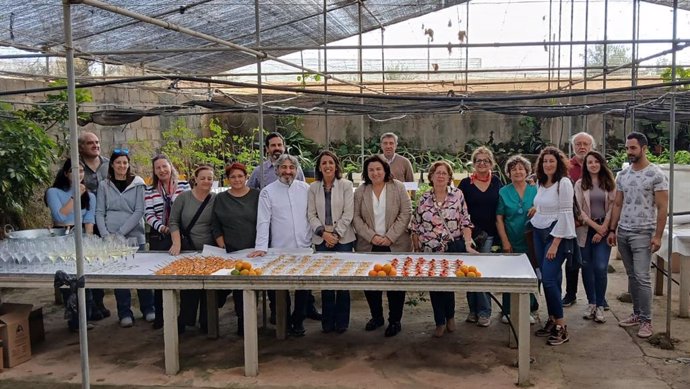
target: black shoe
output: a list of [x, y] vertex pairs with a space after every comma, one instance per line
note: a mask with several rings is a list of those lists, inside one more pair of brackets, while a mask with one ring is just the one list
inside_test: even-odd
[[610, 309], [609, 305], [607, 300], [605, 298], [604, 305], [604, 311], [609, 311]]
[[566, 295], [562, 300], [562, 306], [565, 307], [569, 307], [575, 305], [577, 300], [576, 296], [572, 296]]
[[346, 332], [347, 330], [347, 328], [336, 328], [335, 331], [337, 334], [342, 334]]
[[551, 336], [553, 331], [556, 327], [556, 323], [552, 320], [548, 319], [543, 328], [539, 329], [535, 332], [535, 336], [540, 337], [544, 337]]
[[401, 326], [400, 322], [391, 322], [388, 326], [385, 331], [385, 337], [392, 337], [398, 334], [401, 330]]
[[293, 324], [293, 326], [289, 329], [289, 333], [291, 336], [298, 337], [302, 337], [305, 335], [306, 331], [302, 323], [298, 324]]
[[163, 328], [164, 324], [163, 320], [154, 320], [154, 322], [152, 323], [152, 327], [155, 331], [156, 330]]
[[384, 325], [385, 322], [383, 318], [378, 319], [374, 318], [371, 318], [367, 323], [365, 327], [366, 332], [367, 331], [372, 331]]
[[306, 317], [312, 320], [319, 321], [323, 320], [322, 319], [322, 314], [318, 312], [319, 311], [314, 308], [312, 308]]

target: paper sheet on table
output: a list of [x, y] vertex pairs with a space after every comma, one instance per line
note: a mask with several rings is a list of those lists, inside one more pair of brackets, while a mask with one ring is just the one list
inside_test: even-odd
[[675, 225], [690, 224], [690, 215], [674, 215], [673, 218], [673, 222]]
[[203, 245], [202, 255], [207, 256], [223, 256], [226, 254], [226, 250], [224, 248], [216, 247], [217, 246]]
[[419, 186], [417, 182], [404, 182], [405, 189], [408, 191], [417, 191]]

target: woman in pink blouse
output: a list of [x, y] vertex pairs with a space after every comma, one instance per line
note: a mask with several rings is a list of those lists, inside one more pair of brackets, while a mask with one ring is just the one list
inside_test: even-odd
[[[478, 253], [472, 246], [472, 225], [462, 191], [451, 186], [453, 174], [452, 166], [447, 161], [437, 161], [430, 166], [429, 177], [433, 186], [431, 191], [424, 194], [420, 200], [411, 224], [413, 246], [416, 251], [433, 252], [463, 252]], [[433, 309], [436, 328], [433, 337], [442, 337], [446, 330], [452, 333], [455, 329], [454, 315], [455, 311], [455, 292], [430, 292], [430, 297]]]

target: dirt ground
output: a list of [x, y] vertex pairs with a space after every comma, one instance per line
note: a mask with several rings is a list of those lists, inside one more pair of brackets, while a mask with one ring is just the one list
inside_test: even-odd
[[[382, 329], [366, 333], [363, 328], [370, 315], [362, 292], [353, 292], [350, 328], [344, 335], [320, 333], [320, 323], [307, 320], [307, 336], [277, 341], [271, 325], [259, 333], [259, 377], [248, 378], [243, 375], [243, 340], [236, 335], [236, 320], [230, 299], [221, 312], [221, 338], [212, 340], [194, 329], [180, 336], [180, 373], [174, 376], [164, 375], [163, 334], [140, 319], [132, 329], [121, 329], [113, 317], [96, 323], [97, 327], [89, 332], [90, 380], [94, 388], [378, 388], [440, 388], [469, 387], [513, 388], [517, 379], [516, 350], [508, 348], [508, 326], [499, 323], [498, 308], [494, 303], [494, 321], [488, 329], [462, 322], [468, 312], [464, 296], [457, 296], [458, 331], [438, 339], [431, 338], [433, 323], [430, 302], [424, 301], [406, 306], [402, 324], [404, 330], [395, 338], [384, 338]], [[609, 275], [608, 297], [611, 307], [604, 325], [581, 319], [586, 300], [581, 286], [577, 305], [565, 309], [571, 341], [559, 347], [546, 346], [544, 338], [532, 337], [532, 357], [531, 383], [538, 388], [585, 388], [599, 386], [610, 388], [690, 388], [690, 319], [677, 318], [677, 285], [673, 304], [672, 336], [677, 339], [674, 350], [662, 350], [635, 336], [635, 331], [617, 327], [617, 319], [629, 315], [632, 306], [615, 298], [628, 287], [621, 261], [611, 260], [616, 272]], [[2, 296], [3, 301], [39, 304], [44, 307], [46, 341], [35, 348], [30, 361], [0, 373], [0, 389], [9, 388], [56, 389], [80, 387], [81, 377], [78, 336], [69, 332], [62, 317], [62, 307], [54, 305], [52, 289], [32, 290], [5, 290]], [[665, 331], [665, 297], [655, 296], [654, 305], [655, 332]], [[106, 304], [115, 313], [115, 302], [111, 290], [106, 297]], [[540, 295], [542, 320], [545, 315], [545, 303]]]

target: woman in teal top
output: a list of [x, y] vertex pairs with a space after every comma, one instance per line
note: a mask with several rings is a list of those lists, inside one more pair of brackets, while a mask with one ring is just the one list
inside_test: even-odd
[[[525, 225], [534, 214], [533, 202], [537, 192], [536, 186], [527, 184], [526, 180], [531, 172], [531, 165], [529, 161], [520, 155], [515, 155], [508, 159], [505, 168], [505, 172], [512, 182], [499, 190], [499, 201], [497, 211], [497, 230], [501, 241], [503, 252], [508, 253], [528, 253], [528, 248], [525, 236]], [[510, 294], [504, 293], [502, 298], [503, 312], [502, 322], [508, 323], [507, 316], [510, 312]], [[531, 309], [530, 323], [534, 324], [539, 305], [534, 295], [530, 295]]]

